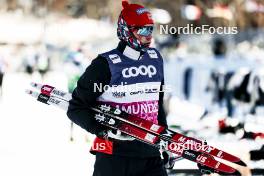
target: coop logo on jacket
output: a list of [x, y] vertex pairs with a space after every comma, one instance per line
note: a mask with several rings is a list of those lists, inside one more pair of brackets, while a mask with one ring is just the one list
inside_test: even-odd
[[152, 65], [144, 66], [146, 65], [141, 65], [138, 67], [133, 67], [135, 66], [127, 68], [126, 68], [122, 70], [122, 74], [124, 78], [136, 77], [140, 75], [144, 76], [148, 76], [150, 78], [155, 75], [156, 75], [157, 71], [155, 67]]

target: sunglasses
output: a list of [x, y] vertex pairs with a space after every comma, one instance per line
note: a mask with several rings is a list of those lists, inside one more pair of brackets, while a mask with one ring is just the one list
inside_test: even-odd
[[154, 27], [152, 26], [143, 26], [141, 27], [134, 27], [135, 31], [136, 30], [138, 35], [145, 36], [146, 37], [151, 35], [153, 31]]

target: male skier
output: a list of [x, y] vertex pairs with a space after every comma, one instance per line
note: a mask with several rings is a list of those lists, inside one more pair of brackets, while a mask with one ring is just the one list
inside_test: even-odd
[[[117, 48], [105, 53], [99, 54], [87, 68], [85, 72], [80, 78], [72, 95], [67, 114], [72, 121], [89, 132], [97, 136], [92, 147], [91, 151], [96, 154], [96, 158], [93, 176], [167, 176], [165, 168], [158, 149], [133, 139], [125, 135], [113, 132], [97, 122], [94, 118], [94, 113], [88, 108], [98, 103], [108, 104], [119, 108], [137, 116], [167, 127], [166, 117], [163, 107], [163, 97], [162, 86], [164, 85], [163, 68], [163, 59], [159, 52], [155, 49], [149, 47], [151, 42], [154, 22], [149, 11], [141, 5], [135, 4], [130, 4], [126, 1], [122, 2], [123, 9], [120, 14], [118, 21], [117, 34], [120, 41]], [[116, 88], [101, 91], [98, 89], [105, 86], [114, 87]]]

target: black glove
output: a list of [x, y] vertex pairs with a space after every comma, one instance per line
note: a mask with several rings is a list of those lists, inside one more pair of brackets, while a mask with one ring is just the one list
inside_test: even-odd
[[101, 130], [103, 131], [98, 131], [96, 134], [96, 136], [100, 138], [105, 139], [107, 138], [107, 130]]
[[107, 130], [100, 131], [97, 135], [98, 137], [106, 139], [112, 139], [126, 141], [131, 141], [136, 139], [132, 137], [122, 133], [118, 130], [111, 129], [107, 129]]
[[164, 165], [166, 169], [173, 169], [175, 162], [183, 158], [181, 157], [177, 157], [173, 156], [170, 152], [164, 151], [161, 152], [161, 153], [163, 160]]
[[210, 175], [210, 174], [214, 173], [214, 169], [207, 166], [203, 165], [199, 163], [197, 165], [199, 170], [201, 173], [202, 174]]

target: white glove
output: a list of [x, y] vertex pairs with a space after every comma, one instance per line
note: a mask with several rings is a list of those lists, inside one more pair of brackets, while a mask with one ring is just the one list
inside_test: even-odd
[[[110, 130], [104, 130], [98, 133], [97, 135], [103, 138], [110, 138], [118, 140], [127, 141], [131, 141], [135, 139], [135, 138], [129, 136], [125, 134], [121, 133], [121, 131], [112, 129], [108, 129]], [[105, 117], [106, 118], [103, 114], [95, 114], [95, 119], [99, 122], [105, 121]], [[114, 125], [116, 123], [114, 119], [111, 118], [107, 123], [111, 124], [109, 125]]]
[[107, 137], [110, 138], [118, 140], [127, 141], [131, 141], [136, 139], [132, 137], [125, 134], [121, 133], [121, 131], [117, 130], [108, 130], [107, 133]]

